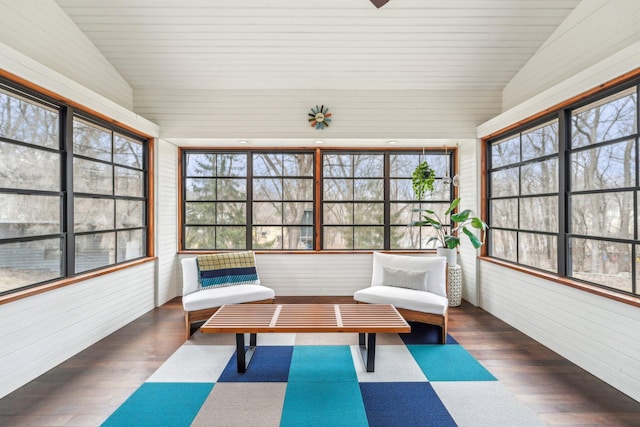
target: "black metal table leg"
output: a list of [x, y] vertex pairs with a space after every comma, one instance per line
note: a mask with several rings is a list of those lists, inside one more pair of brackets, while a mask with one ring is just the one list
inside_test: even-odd
[[247, 350], [245, 352], [245, 344], [244, 333], [236, 333], [236, 339], [237, 373], [245, 373], [252, 358], [256, 348], [257, 338], [257, 334], [253, 333], [250, 334], [250, 344]]
[[366, 372], [374, 372], [375, 366], [375, 357], [376, 337], [376, 333], [369, 333], [365, 341], [365, 333], [359, 333], [359, 342], [361, 355], [366, 368]]

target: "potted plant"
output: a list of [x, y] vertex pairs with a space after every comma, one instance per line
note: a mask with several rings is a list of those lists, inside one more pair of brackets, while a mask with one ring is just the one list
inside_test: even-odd
[[[478, 217], [471, 217], [471, 210], [466, 209], [461, 212], [454, 212], [460, 202], [460, 198], [456, 198], [450, 205], [444, 214], [444, 221], [434, 210], [424, 209], [420, 210], [423, 214], [423, 219], [410, 224], [416, 226], [432, 226], [436, 231], [437, 236], [431, 238], [427, 241], [427, 245], [432, 241], [437, 241], [439, 245], [437, 249], [438, 255], [447, 256], [449, 265], [454, 265], [457, 263], [456, 254], [456, 249], [460, 242], [459, 232], [460, 231], [468, 237], [471, 243], [476, 249], [484, 244], [485, 231], [489, 226]], [[475, 229], [481, 230], [481, 240], [468, 228], [469, 226]]]
[[435, 171], [430, 167], [426, 161], [422, 161], [415, 169], [412, 174], [412, 186], [415, 194], [418, 200], [422, 200], [424, 196], [427, 191], [432, 192], [434, 189]]

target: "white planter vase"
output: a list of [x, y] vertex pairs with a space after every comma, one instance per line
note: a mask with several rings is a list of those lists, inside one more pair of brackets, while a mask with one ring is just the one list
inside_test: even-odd
[[438, 257], [439, 256], [443, 256], [447, 258], [447, 262], [450, 267], [457, 265], [457, 252], [455, 248], [454, 249], [438, 247], [436, 252]]

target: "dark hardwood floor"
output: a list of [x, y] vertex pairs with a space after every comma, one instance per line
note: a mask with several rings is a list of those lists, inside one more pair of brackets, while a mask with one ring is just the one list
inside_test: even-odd
[[[183, 342], [183, 314], [180, 301], [176, 299], [150, 312], [4, 398], [0, 400], [0, 426], [98, 426], [168, 358]], [[450, 310], [449, 333], [492, 372], [507, 387], [547, 423], [556, 426], [640, 426], [640, 403], [632, 399], [482, 310], [464, 302], [461, 306]], [[316, 302], [321, 303], [353, 303], [352, 297], [319, 298], [298, 297], [277, 297], [280, 303]]]

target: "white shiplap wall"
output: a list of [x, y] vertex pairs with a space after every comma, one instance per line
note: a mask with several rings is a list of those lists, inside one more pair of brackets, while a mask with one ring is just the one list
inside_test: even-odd
[[345, 296], [352, 295], [355, 291], [371, 286], [372, 254], [320, 254], [298, 255], [258, 254], [256, 260], [260, 273], [261, 282], [275, 290], [276, 295], [297, 296]]
[[144, 264], [27, 298], [0, 305], [0, 381], [0, 397], [4, 396], [137, 318], [154, 307], [154, 261]]
[[[293, 255], [281, 254], [256, 254], [256, 263], [262, 284], [275, 290], [276, 297], [281, 296], [352, 296], [356, 290], [370, 287], [373, 261], [372, 253], [355, 253], [333, 254], [317, 253], [319, 254], [297, 254]], [[195, 255], [180, 255], [181, 259], [191, 257]], [[182, 285], [181, 273], [180, 269], [180, 289]]]
[[177, 295], [177, 277], [178, 271], [177, 244], [177, 208], [178, 196], [177, 192], [178, 172], [178, 151], [177, 147], [161, 139], [156, 141], [156, 151], [158, 155], [156, 166], [157, 187], [156, 196], [156, 254], [158, 258], [158, 270], [156, 304], [160, 306]]
[[[477, 179], [478, 173], [479, 142], [473, 138], [472, 140], [461, 140], [459, 144], [458, 159], [458, 169], [460, 177], [460, 183], [458, 196], [461, 198], [460, 209], [471, 209], [473, 212], [473, 216], [480, 216], [481, 210], [479, 204], [479, 184]], [[459, 248], [458, 263], [462, 268], [463, 298], [473, 304], [477, 304], [477, 281], [476, 276], [478, 249], [477, 251], [465, 236], [461, 235], [461, 244]]]
[[[161, 125], [161, 138], [233, 138], [240, 139], [263, 138], [363, 138], [390, 139], [413, 138], [428, 139], [445, 138], [475, 138], [477, 125], [500, 112], [500, 91], [377, 91], [327, 90], [323, 91], [285, 90], [210, 90], [190, 91], [167, 90], [160, 93], [154, 90], [136, 90], [134, 94], [135, 108], [138, 113]], [[332, 126], [321, 131], [309, 127], [307, 113], [315, 104], [328, 106], [332, 114]]]
[[[640, 330], [640, 312], [638, 308], [485, 262], [480, 262], [480, 306], [633, 398], [640, 401], [640, 342], [637, 335]], [[583, 70], [544, 90], [478, 127], [478, 137], [483, 137], [600, 85], [640, 66], [640, 42], [636, 42], [617, 51], [611, 49], [607, 58], [598, 61], [600, 55], [581, 57], [580, 62]], [[577, 37], [569, 28], [553, 42], [565, 46], [567, 55], [593, 46], [596, 51], [603, 47], [603, 35], [601, 27], [617, 28], [619, 24], [611, 15], [611, 7], [626, 5], [631, 16], [636, 16], [640, 4], [625, 1], [595, 2], [588, 0], [585, 5], [602, 4], [587, 21], [570, 15], [569, 20], [582, 22], [573, 27], [582, 37]], [[550, 58], [544, 49], [539, 58], [534, 57], [526, 70], [527, 75], [545, 76], [559, 64], [567, 67], [570, 74], [577, 71], [572, 66], [565, 64], [565, 58]], [[517, 78], [508, 91], [514, 94], [529, 94], [529, 80]], [[639, 26], [635, 25], [633, 29], [637, 34]], [[629, 31], [621, 27], [622, 34]], [[520, 99], [519, 95], [512, 100]]]
[[640, 41], [640, 0], [583, 0], [527, 63], [506, 86], [503, 92], [503, 109], [509, 109], [533, 97], [541, 92], [574, 76], [596, 63], [610, 56], [612, 52], [618, 52]]
[[[262, 284], [275, 290], [276, 297], [281, 296], [351, 296], [355, 291], [371, 286], [372, 254], [360, 254], [346, 253], [344, 254], [298, 254], [294, 255], [280, 254], [256, 254], [256, 263]], [[182, 270], [180, 269], [179, 288], [182, 295]], [[181, 255], [180, 259], [192, 257], [195, 255]]]
[[[128, 109], [132, 109], [133, 101], [133, 89], [78, 27], [53, 0], [32, 0], [28, 1], [4, 0], [0, 2], [0, 43], [8, 45], [42, 65], [73, 80], [77, 83]], [[0, 67], [4, 67], [0, 62]]]
[[482, 279], [482, 308], [633, 398], [640, 401], [640, 341], [637, 334], [640, 329], [640, 312], [638, 308], [545, 280], [486, 262], [482, 262], [480, 271]]

